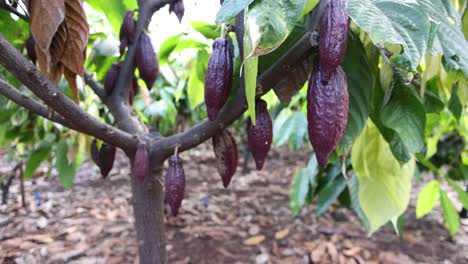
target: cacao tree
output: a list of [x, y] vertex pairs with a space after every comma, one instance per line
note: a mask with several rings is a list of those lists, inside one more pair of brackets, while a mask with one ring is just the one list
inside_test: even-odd
[[[149, 24], [166, 4], [181, 22], [185, 11], [183, 0], [137, 0], [116, 1], [113, 12], [105, 12], [109, 2], [102, 0], [50, 0], [18, 1], [0, 0], [0, 95], [1, 109], [0, 144], [14, 147], [18, 157], [26, 160], [25, 177], [30, 177], [43, 160], [54, 161], [61, 181], [69, 189], [88, 145], [89, 155], [104, 177], [108, 177], [113, 165], [117, 148], [124, 150], [131, 168], [132, 200], [140, 263], [166, 263], [164, 227], [164, 204], [168, 203], [172, 216], [182, 211], [186, 177], [190, 177], [190, 172], [184, 172], [181, 153], [207, 141], [212, 143], [221, 182], [227, 188], [236, 173], [238, 158], [238, 147], [230, 125], [243, 132], [258, 171], [264, 167], [272, 143], [278, 145], [287, 143], [292, 149], [307, 148], [313, 153], [307, 166], [295, 175], [291, 184], [291, 209], [296, 214], [317, 196], [317, 215], [324, 213], [335, 200], [355, 210], [370, 234], [389, 222], [395, 226], [408, 207], [413, 175], [420, 170], [430, 170], [434, 177], [419, 194], [416, 212], [418, 218], [428, 214], [439, 199], [450, 235], [456, 234], [460, 221], [457, 211], [441, 184], [446, 183], [454, 189], [463, 207], [468, 209], [468, 195], [459, 184], [468, 179], [468, 79], [468, 14], [466, 0], [388, 0], [224, 0], [218, 12], [215, 25], [195, 23], [191, 26], [208, 40], [202, 44], [180, 33], [165, 40], [157, 53], [151, 40]], [[105, 15], [119, 41], [114, 52], [106, 53], [99, 34], [90, 34], [89, 16], [85, 4]], [[163, 72], [162, 66], [176, 68], [181, 64], [171, 64], [171, 54], [189, 47], [195, 49], [197, 57], [181, 69], [184, 83]], [[176, 125], [176, 116], [188, 115], [195, 125], [181, 132]], [[168, 159], [168, 172], [161, 171]], [[167, 86], [182, 86], [169, 92]]]

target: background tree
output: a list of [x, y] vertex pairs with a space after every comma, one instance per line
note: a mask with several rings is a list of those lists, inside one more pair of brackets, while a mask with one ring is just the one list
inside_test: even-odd
[[[163, 162], [176, 153], [190, 149], [220, 133], [237, 120], [243, 121], [242, 114], [247, 111], [249, 122], [255, 123], [255, 101], [263, 95], [274, 118], [273, 141], [278, 145], [287, 143], [293, 148], [299, 148], [307, 141], [307, 81], [318, 53], [320, 26], [328, 1], [305, 0], [283, 1], [225, 1], [217, 15], [217, 23], [228, 27], [219, 34], [214, 25], [191, 25], [210, 40], [226, 34], [235, 39], [233, 89], [226, 104], [212, 121], [202, 120], [207, 114], [203, 111], [192, 111], [204, 101], [196, 87], [203, 87], [210, 46], [177, 35], [166, 40], [158, 53], [161, 66], [169, 63], [171, 53], [188, 47], [197, 49], [197, 61], [182, 70], [188, 83], [179, 82], [186, 97], [181, 100], [167, 92], [164, 87], [172, 82], [165, 73], [156, 82], [139, 67], [138, 75], [152, 91], [148, 93], [141, 88], [142, 98], [158, 97], [157, 103], [166, 104], [164, 116], [156, 103], [147, 108], [141, 99], [131, 106], [131, 92], [137, 64], [150, 53], [139, 44], [154, 14], [167, 4], [179, 17], [182, 12], [180, 1], [162, 0], [123, 1], [116, 4], [116, 13], [105, 12], [115, 32], [119, 31], [127, 10], [137, 9], [134, 36], [122, 38], [124, 58], [120, 63], [116, 57], [109, 59], [99, 53], [99, 34], [88, 34], [89, 15], [85, 13], [81, 0], [42, 0], [30, 2], [0, 1], [1, 11], [0, 58], [1, 70], [0, 91], [3, 97], [2, 121], [15, 126], [1, 129], [2, 141], [14, 143], [19, 156], [27, 158], [25, 176], [30, 177], [41, 161], [54, 156], [59, 177], [66, 188], [71, 186], [74, 174], [81, 164], [85, 145], [91, 141], [84, 133], [100, 140], [97, 145], [109, 144], [123, 150], [131, 163], [132, 200], [141, 263], [165, 262]], [[346, 9], [352, 22], [345, 56], [342, 65], [348, 80], [349, 103], [348, 120], [343, 136], [325, 168], [319, 168], [314, 153], [307, 167], [294, 177], [291, 193], [291, 209], [296, 213], [317, 196], [317, 214], [323, 213], [336, 199], [354, 209], [371, 233], [388, 222], [395, 223], [407, 208], [416, 159], [421, 167], [432, 171], [435, 177], [419, 195], [417, 210], [418, 218], [429, 213], [439, 198], [449, 231], [454, 236], [460, 223], [452, 202], [439, 185], [446, 180], [457, 192], [464, 207], [468, 207], [468, 196], [454, 180], [466, 180], [468, 162], [466, 141], [468, 137], [466, 107], [468, 92], [468, 58], [466, 1], [369, 1], [347, 0]], [[17, 48], [21, 48], [29, 30], [34, 37], [39, 69], [26, 59]], [[149, 176], [142, 177], [134, 166], [137, 149], [143, 145], [148, 149]], [[114, 62], [119, 71], [111, 91], [103, 88], [96, 78], [106, 85], [105, 74]], [[195, 125], [179, 134], [175, 126], [177, 113], [188, 115]], [[81, 77], [100, 99], [101, 104], [79, 87]], [[101, 13], [109, 7], [107, 1], [85, 1]], [[6, 98], [42, 117], [38, 119], [8, 102]], [[449, 164], [449, 173], [445, 174], [439, 168]], [[61, 82], [62, 72], [69, 85]], [[10, 13], [22, 19], [13, 20]], [[444, 147], [446, 142], [455, 149]]]

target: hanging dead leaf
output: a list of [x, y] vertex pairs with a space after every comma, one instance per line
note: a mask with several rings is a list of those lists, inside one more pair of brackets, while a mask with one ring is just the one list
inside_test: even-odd
[[66, 21], [65, 21], [60, 24], [60, 25], [52, 41], [49, 49], [51, 57], [51, 64], [55, 65], [59, 62], [65, 49], [66, 41], [67, 43], [68, 33], [68, 29]]
[[74, 102], [78, 104], [79, 102], [78, 88], [77, 81], [77, 75], [73, 72], [71, 71], [67, 68], [65, 68], [64, 71], [64, 75], [70, 87], [72, 94]]
[[249, 238], [243, 241], [244, 245], [251, 246], [257, 245], [264, 241], [266, 237], [263, 235], [257, 235], [259, 236], [254, 236]]
[[289, 231], [289, 229], [287, 228], [284, 229], [279, 231], [275, 233], [275, 239], [278, 240], [284, 239], [287, 235], [288, 237]]
[[283, 69], [284, 73], [284, 77], [273, 87], [273, 89], [279, 100], [284, 104], [289, 104], [292, 98], [304, 85], [307, 80], [307, 78], [312, 69], [312, 61], [310, 55], [296, 64], [289, 67], [285, 69]]

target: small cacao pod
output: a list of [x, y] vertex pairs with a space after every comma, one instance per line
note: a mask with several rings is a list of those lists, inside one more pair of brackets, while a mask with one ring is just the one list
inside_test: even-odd
[[126, 39], [128, 40], [128, 44], [132, 44], [135, 40], [135, 36], [136, 26], [134, 18], [134, 12], [132, 11], [127, 11], [127, 12], [121, 25], [119, 36], [119, 37], [122, 42], [122, 39]]
[[327, 82], [331, 74], [342, 62], [345, 55], [348, 41], [349, 21], [345, 5], [346, 0], [330, 0], [326, 8], [325, 13], [322, 18], [320, 35], [319, 46], [319, 62], [322, 73], [322, 81]]
[[104, 88], [106, 92], [107, 95], [110, 95], [116, 84], [120, 74], [121, 66], [119, 63], [113, 63], [112, 65], [107, 72], [104, 81]]
[[229, 96], [232, 85], [233, 75], [233, 45], [231, 39], [217, 38], [213, 44], [213, 51], [208, 63], [205, 80], [205, 102], [209, 120], [214, 121], [222, 107], [223, 107]]
[[347, 86], [348, 86], [346, 76], [340, 65], [336, 70], [331, 73], [329, 81], [325, 83], [323, 81], [323, 74], [320, 67], [315, 67], [310, 79], [307, 95], [307, 107], [308, 129], [309, 139], [314, 149], [318, 162], [321, 167], [325, 167], [328, 162], [329, 156], [334, 150], [342, 138], [346, 129], [348, 114], [348, 106], [349, 98]]
[[141, 181], [143, 181], [146, 176], [148, 175], [149, 167], [149, 151], [146, 143], [138, 143], [137, 148], [134, 159], [134, 172], [136, 177]]
[[95, 139], [93, 139], [90, 146], [90, 150], [91, 158], [95, 164], [99, 167], [100, 167], [99, 154], [99, 150], [97, 146], [97, 140]]
[[32, 37], [28, 38], [25, 44], [27, 55], [29, 59], [34, 63], [32, 64], [36, 64], [37, 56], [36, 57], [35, 45], [35, 41], [33, 37], [31, 36]]
[[256, 165], [256, 169], [259, 170], [263, 169], [264, 162], [266, 158], [271, 147], [273, 133], [272, 132], [272, 121], [268, 111], [266, 102], [260, 99], [256, 104], [256, 125], [254, 126], [249, 118], [247, 121], [247, 140], [249, 150], [252, 154], [254, 158]]
[[184, 15], [185, 10], [183, 0], [177, 0], [172, 2], [171, 1], [169, 8], [169, 13], [170, 13], [174, 12], [176, 15], [180, 23]]
[[223, 185], [226, 189], [230, 182], [233, 175], [235, 174], [238, 162], [238, 154], [236, 142], [233, 136], [230, 131], [227, 129], [217, 134], [212, 138], [212, 142], [216, 159], [217, 169], [222, 179]]
[[176, 216], [181, 205], [182, 201], [184, 197], [185, 187], [185, 174], [183, 168], [182, 160], [176, 155], [174, 155], [169, 158], [169, 166], [167, 174], [165, 180], [165, 200], [167, 204], [169, 204], [173, 216]]
[[111, 170], [112, 169], [115, 158], [116, 150], [115, 146], [108, 144], [110, 143], [103, 142], [100, 149], [99, 154], [99, 161], [101, 174], [103, 178], [106, 178]]
[[146, 33], [142, 32], [140, 37], [138, 43], [136, 54], [136, 64], [138, 68], [140, 73], [140, 77], [144, 80], [148, 88], [150, 91], [158, 75], [158, 71], [159, 67], [157, 54], [156, 54], [152, 45], [151, 40]]

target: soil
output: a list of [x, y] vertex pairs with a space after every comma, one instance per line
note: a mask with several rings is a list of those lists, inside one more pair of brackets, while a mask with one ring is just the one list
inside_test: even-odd
[[[259, 172], [255, 171], [253, 160], [248, 161], [250, 172], [242, 176], [241, 161], [236, 174], [228, 189], [224, 189], [214, 166], [214, 159], [210, 146], [202, 145], [197, 148], [182, 154], [187, 179], [186, 196], [178, 217], [167, 217], [166, 224], [168, 242], [166, 247], [170, 263], [410, 263], [468, 263], [468, 224], [464, 223], [455, 237], [451, 239], [443, 224], [443, 219], [439, 208], [422, 219], [416, 219], [414, 211], [415, 195], [421, 183], [416, 185], [410, 208], [406, 214], [405, 233], [401, 239], [391, 229], [383, 228], [369, 237], [352, 211], [335, 204], [324, 216], [316, 217], [314, 205], [303, 209], [299, 216], [293, 216], [289, 208], [289, 192], [291, 179], [296, 171], [305, 165], [310, 154], [304, 151], [293, 153], [284, 148], [271, 151], [265, 170]], [[130, 188], [127, 161], [121, 152], [108, 179], [101, 179], [97, 168], [89, 161], [85, 162], [76, 177], [72, 190], [64, 190], [55, 175], [47, 176], [47, 167], [43, 166], [32, 179], [25, 182], [26, 208], [21, 207], [19, 180], [15, 179], [11, 187], [8, 203], [0, 206], [0, 263], [138, 263], [132, 210], [130, 204]], [[0, 163], [0, 176], [15, 166], [6, 162], [6, 156]]]

